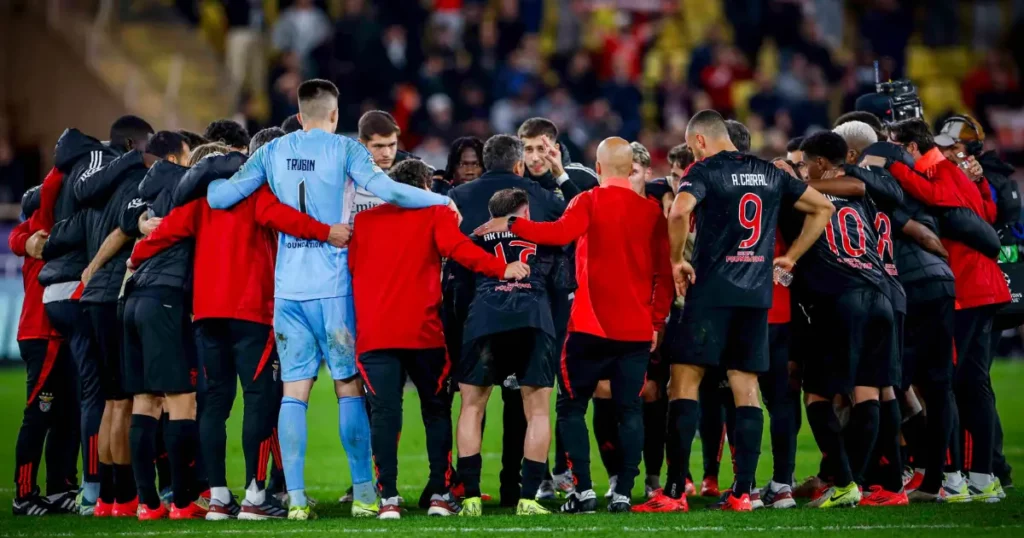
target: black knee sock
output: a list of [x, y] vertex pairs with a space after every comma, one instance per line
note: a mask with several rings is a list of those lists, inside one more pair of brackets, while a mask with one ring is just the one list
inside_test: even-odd
[[616, 415], [615, 404], [612, 399], [594, 398], [593, 403], [594, 408], [592, 420], [593, 430], [603, 464], [609, 476], [615, 476], [619, 473], [621, 465], [621, 453], [619, 449], [618, 428], [618, 420]]
[[160, 500], [156, 487], [156, 477], [154, 465], [154, 455], [156, 451], [156, 440], [159, 427], [158, 419], [143, 415], [132, 415], [129, 435], [132, 464], [132, 469], [140, 502], [153, 510], [159, 506]]
[[133, 473], [132, 465], [128, 464], [114, 464], [115, 490], [115, 499], [117, 503], [128, 503], [137, 497], [137, 488]]
[[540, 484], [544, 477], [547, 467], [546, 462], [537, 462], [524, 458], [522, 464], [521, 477], [522, 475], [522, 483], [520, 495], [520, 499], [534, 499]]
[[792, 414], [793, 408], [789, 400], [785, 399], [779, 402], [772, 402], [772, 406], [768, 408], [770, 416], [770, 427], [771, 446], [773, 458], [773, 471], [772, 480], [781, 484], [788, 484], [792, 481], [795, 467], [796, 433], [795, 428], [796, 422]]
[[862, 485], [868, 461], [872, 453], [878, 434], [880, 407], [878, 400], [869, 400], [855, 405], [851, 412], [851, 419], [844, 433], [851, 471], [855, 482]]
[[668, 477], [664, 490], [666, 495], [677, 499], [685, 495], [685, 481], [689, 471], [689, 462], [692, 444], [699, 420], [699, 403], [694, 400], [679, 399], [669, 402], [668, 413], [668, 431], [666, 441], [667, 449]]
[[174, 505], [179, 508], [186, 508], [194, 499], [194, 476], [192, 470], [192, 466], [194, 462], [196, 431], [196, 420], [169, 420], [165, 431], [166, 441], [171, 470]]
[[924, 452], [920, 466], [925, 469], [925, 476], [920, 487], [922, 491], [930, 493], [938, 493], [944, 477], [943, 472], [945, 466], [952, 423], [952, 393], [947, 386], [927, 386], [923, 391], [924, 400], [928, 410], [928, 416], [925, 441], [922, 445]]
[[807, 421], [811, 429], [816, 442], [823, 455], [823, 461], [827, 456], [828, 466], [824, 473], [832, 477], [836, 485], [845, 486], [853, 481], [852, 475], [843, 440], [841, 426], [830, 401], [818, 401], [807, 405]]
[[166, 426], [170, 416], [165, 411], [161, 416], [158, 422], [155, 438], [154, 455], [159, 486], [160, 491], [171, 487], [171, 479], [170, 464], [167, 452], [165, 437]]
[[458, 459], [458, 468], [459, 476], [465, 488], [465, 495], [467, 498], [476, 497], [480, 497], [481, 493], [480, 488], [480, 479], [482, 463], [482, 459], [480, 454], [465, 457], [460, 456]]
[[763, 429], [763, 413], [761, 407], [746, 406], [736, 407], [735, 413], [736, 421], [734, 446], [736, 446], [736, 482], [733, 492], [734, 496], [738, 497], [749, 493], [754, 482], [755, 474], [760, 452], [761, 440]]
[[880, 417], [878, 438], [876, 442], [877, 448], [876, 452], [879, 456], [880, 470], [878, 477], [878, 484], [888, 491], [897, 492], [902, 489], [902, 464], [900, 448], [900, 435], [901, 415], [899, 401], [895, 400], [880, 402]]
[[644, 422], [644, 442], [643, 457], [646, 475], [660, 477], [664, 458], [667, 427], [667, 419], [668, 401], [664, 398], [651, 402], [643, 404]]
[[703, 473], [705, 477], [718, 477], [721, 457], [725, 441], [725, 418], [717, 387], [700, 391], [699, 416], [699, 427], [702, 445], [703, 467]]
[[906, 454], [907, 458], [903, 460], [916, 468], [925, 468], [924, 463], [927, 439], [926, 440], [927, 424], [927, 420], [923, 411], [912, 416], [902, 423], [901, 429], [902, 435], [906, 443]]
[[99, 499], [108, 504], [114, 503], [116, 499], [116, 490], [115, 486], [113, 465], [99, 462], [100, 480], [100, 490]]

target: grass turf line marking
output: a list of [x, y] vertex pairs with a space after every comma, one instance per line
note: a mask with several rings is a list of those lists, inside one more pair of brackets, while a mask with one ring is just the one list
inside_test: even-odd
[[[980, 529], [992, 530], [1024, 528], [1024, 524], [1018, 525], [980, 526], [953, 524], [912, 524], [906, 525], [791, 526], [747, 526], [743, 527], [699, 526], [620, 527], [602, 526], [580, 527], [576, 526], [554, 527], [421, 527], [333, 528], [313, 527], [277, 529], [261, 526], [258, 530], [267, 534], [375, 534], [400, 532], [419, 533], [476, 533], [480, 532], [523, 533], [572, 531], [585, 532], [615, 531], [629, 533], [644, 533], [674, 531], [705, 532], [733, 532], [737, 531], [756, 532], [796, 531], [803, 532], [834, 531], [923, 530]], [[66, 532], [57, 533], [47, 532], [36, 534], [20, 532], [0, 534], [3, 537], [63, 536], [149, 536], [211, 534], [233, 535], [240, 534], [252, 534], [255, 529], [240, 528], [228, 529], [205, 528], [156, 531], [70, 533]]]

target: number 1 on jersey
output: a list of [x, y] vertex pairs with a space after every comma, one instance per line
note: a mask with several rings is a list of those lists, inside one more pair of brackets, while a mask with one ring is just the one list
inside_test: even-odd
[[[751, 235], [746, 239], [740, 242], [739, 249], [749, 249], [755, 247], [758, 243], [761, 237], [762, 231], [762, 200], [757, 194], [751, 193], [744, 194], [739, 203], [739, 221], [741, 226], [746, 229], [751, 230]], [[753, 205], [753, 215], [750, 219], [747, 216], [748, 205]]]

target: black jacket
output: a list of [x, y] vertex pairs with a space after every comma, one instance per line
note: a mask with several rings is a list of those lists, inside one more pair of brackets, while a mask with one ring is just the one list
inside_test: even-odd
[[1009, 177], [1015, 172], [1015, 168], [1001, 160], [993, 150], [979, 155], [978, 160], [983, 168], [985, 177], [995, 192], [995, 201], [998, 209], [996, 221], [993, 225], [998, 231], [1006, 244], [1017, 244], [1016, 237], [1005, 228], [1020, 221], [1022, 203], [1017, 182]]
[[115, 150], [76, 129], [66, 129], [58, 140], [55, 150], [55, 166], [65, 175], [54, 208], [54, 225], [43, 254], [46, 263], [40, 273], [39, 280], [43, 286], [79, 280], [90, 259], [86, 247], [85, 235], [87, 224], [84, 216], [70, 221], [82, 208], [75, 195], [75, 185], [82, 179], [88, 180], [119, 155]]
[[[130, 278], [125, 288], [125, 295], [142, 288], [165, 287], [191, 292], [194, 240], [182, 241], [142, 263]], [[151, 216], [162, 217], [166, 216], [172, 208], [172, 197], [174, 190], [181, 179], [189, 169], [164, 160], [153, 165], [139, 184], [138, 198], [132, 200], [122, 214], [122, 229], [128, 233], [124, 226], [134, 229], [138, 233], [137, 222], [140, 215], [148, 209]]]
[[201, 160], [184, 174], [174, 189], [171, 198], [172, 206], [176, 208], [198, 199], [205, 198], [209, 184], [216, 179], [229, 178], [240, 169], [247, 159], [244, 154], [237, 152], [232, 152], [225, 155], [212, 155]]
[[[123, 210], [138, 193], [138, 186], [147, 173], [141, 151], [132, 151], [116, 159], [96, 174], [75, 184], [75, 190], [78, 201], [85, 206], [86, 222], [86, 245], [89, 258], [94, 258], [106, 237], [119, 226]], [[128, 242], [108, 262], [96, 271], [83, 292], [81, 301], [87, 303], [109, 303], [117, 301], [126, 270], [126, 262], [132, 251], [133, 245]]]

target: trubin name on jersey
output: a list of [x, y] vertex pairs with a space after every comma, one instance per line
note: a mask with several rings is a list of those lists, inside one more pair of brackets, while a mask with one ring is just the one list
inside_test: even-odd
[[768, 186], [767, 180], [765, 174], [731, 174], [731, 177], [733, 186]]
[[287, 170], [292, 171], [303, 171], [310, 172], [315, 171], [315, 160], [309, 159], [287, 159]]
[[724, 258], [727, 263], [763, 263], [765, 260], [765, 256], [761, 255], [757, 255], [754, 251], [740, 251], [733, 255], [729, 255]]

